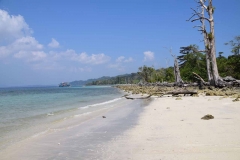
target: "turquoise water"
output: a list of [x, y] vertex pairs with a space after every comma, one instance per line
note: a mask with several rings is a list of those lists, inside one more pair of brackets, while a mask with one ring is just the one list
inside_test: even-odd
[[95, 87], [91, 86], [85, 87], [69, 87], [65, 88], [57, 87], [29, 87], [7, 88], [0, 88], [0, 149], [10, 144], [40, 132], [48, 127], [47, 125], [63, 119], [86, 113], [92, 111], [97, 108], [97, 106], [101, 107], [102, 106], [97, 104], [104, 104], [119, 100], [122, 94], [118, 89], [108, 86]]

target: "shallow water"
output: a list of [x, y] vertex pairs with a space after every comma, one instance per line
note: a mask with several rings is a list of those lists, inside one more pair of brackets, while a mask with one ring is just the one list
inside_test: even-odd
[[[87, 86], [89, 87], [70, 87], [66, 88], [52, 87], [32, 87], [10, 88], [0, 88], [0, 149], [6, 148], [6, 146], [13, 144], [16, 142], [31, 136], [33, 136], [43, 132], [48, 129], [51, 124], [55, 124], [63, 120], [89, 113], [100, 108], [105, 104], [111, 104], [112, 102], [120, 100], [123, 93], [119, 90], [115, 88], [107, 86], [103, 86], [99, 87]], [[110, 107], [112, 105], [107, 105]]]

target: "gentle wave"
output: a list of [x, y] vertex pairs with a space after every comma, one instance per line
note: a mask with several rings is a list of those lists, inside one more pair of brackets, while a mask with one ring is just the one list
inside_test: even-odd
[[81, 107], [78, 109], [86, 109], [90, 107], [88, 106], [84, 106], [86, 107]]
[[83, 107], [79, 107], [79, 109], [86, 109], [90, 107], [100, 106], [103, 105], [112, 103], [122, 99], [123, 98], [118, 98], [104, 102], [91, 105], [88, 105]]
[[47, 113], [47, 116], [53, 116], [55, 114], [53, 113]]
[[87, 112], [85, 113], [74, 115], [74, 117], [78, 117], [88, 115], [92, 113], [93, 112]]
[[51, 129], [48, 129], [42, 132], [37, 133], [30, 137], [35, 138], [36, 138], [49, 132]]

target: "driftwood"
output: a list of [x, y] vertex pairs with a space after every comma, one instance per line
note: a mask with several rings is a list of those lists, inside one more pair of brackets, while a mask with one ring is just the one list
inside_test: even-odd
[[192, 91], [185, 90], [181, 91], [173, 91], [165, 93], [166, 94], [170, 94], [175, 95], [182, 94], [186, 95], [187, 94], [194, 95], [192, 94], [197, 94], [197, 91]]
[[[240, 86], [240, 80], [238, 80], [230, 76], [228, 76], [224, 78], [220, 78], [218, 81], [218, 86], [216, 86], [221, 88], [224, 87], [236, 86]], [[200, 76], [194, 72], [192, 72], [195, 76], [195, 78], [199, 80], [205, 85], [209, 85], [209, 83], [204, 81], [201, 77], [202, 76]]]
[[139, 99], [145, 99], [149, 98], [153, 95], [162, 95], [160, 96], [171, 94], [173, 96], [181, 94], [187, 95], [188, 94], [192, 96], [192, 95], [197, 94], [197, 91], [190, 91], [184, 88], [184, 89], [177, 90], [168, 92], [155, 92], [148, 95], [147, 96], [137, 97], [132, 96], [132, 97], [128, 95], [122, 97], [125, 97], [127, 99], [132, 99], [130, 100]]
[[140, 97], [136, 97], [124, 96], [126, 99], [132, 99], [130, 100], [139, 99], [146, 99], [151, 97], [153, 95], [148, 95], [146, 96]]

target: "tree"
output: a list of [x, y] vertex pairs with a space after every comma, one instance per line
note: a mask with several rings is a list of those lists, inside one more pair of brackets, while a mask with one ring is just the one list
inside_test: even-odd
[[[189, 20], [191, 20], [191, 22], [197, 21], [199, 20], [200, 21], [202, 25], [200, 26], [196, 26], [194, 27], [199, 27], [201, 32], [203, 33], [204, 37], [205, 49], [203, 52], [207, 53], [206, 54], [207, 67], [208, 75], [208, 79], [211, 85], [219, 86], [220, 85], [220, 81], [222, 81], [221, 77], [219, 76], [217, 64], [216, 59], [215, 37], [214, 22], [213, 14], [215, 9], [212, 4], [212, 0], [208, 0], [208, 6], [205, 5], [206, 1], [207, 0], [198, 0], [198, 4], [200, 4], [201, 10], [201, 12], [197, 11], [199, 10], [192, 9], [194, 12], [192, 16]], [[205, 20], [209, 23], [210, 30], [208, 33], [206, 30], [205, 24]], [[205, 17], [204, 12], [205, 10], [208, 14], [208, 18]], [[193, 17], [196, 17], [194, 20]]]
[[240, 36], [237, 36], [233, 38], [235, 39], [228, 42], [224, 44], [227, 45], [231, 45], [232, 47], [232, 51], [231, 52], [235, 55], [236, 55], [240, 56]]
[[[172, 54], [172, 50], [170, 47], [169, 52], [174, 59], [174, 74], [175, 82], [177, 85], [181, 85], [183, 82], [183, 81], [180, 74], [179, 66], [178, 61], [176, 55]], [[167, 49], [169, 48], [164, 47]]]
[[165, 81], [166, 71], [166, 69], [165, 68], [161, 68], [157, 70], [156, 69], [155, 78], [156, 83], [157, 82], [161, 82]]
[[240, 56], [238, 55], [230, 55], [232, 56], [228, 56], [227, 65], [228, 70], [227, 70], [229, 74], [227, 75], [230, 75], [235, 78], [238, 79], [240, 79], [240, 68], [239, 70], [240, 62]]
[[174, 80], [175, 76], [174, 78], [174, 68], [173, 67], [169, 67], [165, 69], [165, 76], [164, 81], [169, 82], [174, 82], [175, 78]]
[[152, 67], [148, 67], [144, 65], [143, 67], [139, 67], [139, 72], [138, 73], [142, 78], [145, 82], [151, 82], [152, 74], [153, 73], [155, 69]]
[[194, 72], [201, 76], [204, 79], [206, 79], [206, 63], [205, 55], [199, 52], [198, 51], [198, 46], [194, 45], [192, 45], [185, 47], [181, 47], [180, 50], [181, 55], [177, 57], [179, 61], [179, 63], [181, 74], [184, 79], [185, 80], [189, 81], [193, 81], [195, 80], [193, 75], [192, 72]]
[[217, 62], [220, 76], [225, 77], [229, 75], [233, 75], [229, 72], [231, 69], [231, 68], [228, 64], [228, 59], [226, 57], [222, 56], [223, 52], [219, 52], [219, 57], [217, 57]]

